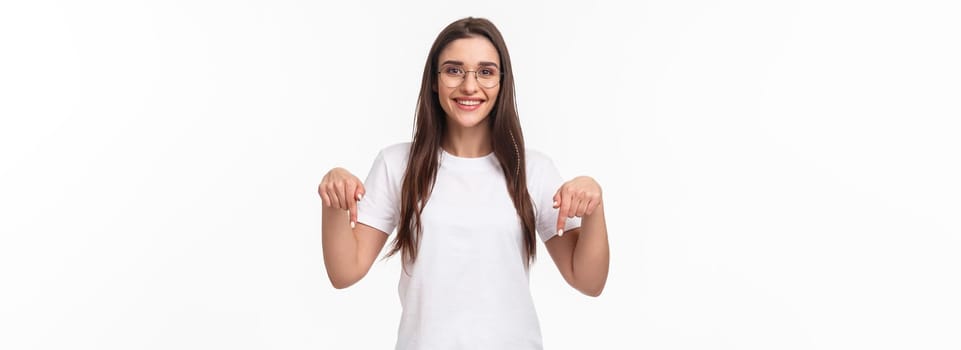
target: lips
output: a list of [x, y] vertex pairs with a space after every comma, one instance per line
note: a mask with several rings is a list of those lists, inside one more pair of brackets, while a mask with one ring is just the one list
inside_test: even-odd
[[467, 111], [472, 111], [478, 109], [480, 105], [485, 101], [478, 98], [454, 98], [455, 103], [459, 109]]

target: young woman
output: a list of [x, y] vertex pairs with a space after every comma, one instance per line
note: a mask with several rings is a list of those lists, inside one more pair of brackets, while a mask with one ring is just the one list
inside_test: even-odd
[[396, 349], [541, 349], [541, 335], [529, 288], [529, 269], [540, 237], [567, 284], [587, 295], [598, 296], [604, 288], [608, 272], [609, 252], [601, 187], [592, 178], [583, 176], [564, 182], [549, 157], [526, 148], [516, 110], [510, 58], [502, 36], [491, 22], [478, 18], [464, 18], [449, 25], [438, 35], [427, 58], [418, 104], [413, 142], [392, 145], [380, 151], [364, 183], [345, 169], [335, 168], [326, 173], [318, 189], [323, 201], [322, 240], [326, 271], [334, 288], [346, 288], [364, 277], [396, 227], [396, 235], [387, 256], [401, 252], [403, 268], [398, 289], [403, 308]]

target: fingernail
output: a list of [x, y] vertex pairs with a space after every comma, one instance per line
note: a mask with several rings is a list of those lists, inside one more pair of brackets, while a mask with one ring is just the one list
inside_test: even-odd
[[357, 199], [358, 201], [362, 200], [363, 196], [363, 194], [359, 194]]
[[558, 206], [558, 202], [556, 201], [554, 201], [553, 204], [554, 207], [557, 207]]
[[350, 225], [352, 229], [355, 228], [355, 223], [356, 222], [352, 221], [351, 220]]
[[563, 229], [559, 229], [557, 235], [559, 236], [563, 236], [564, 231]]

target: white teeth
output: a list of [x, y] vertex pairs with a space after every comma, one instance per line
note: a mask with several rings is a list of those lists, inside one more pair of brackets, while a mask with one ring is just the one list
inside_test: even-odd
[[477, 100], [457, 100], [457, 103], [462, 105], [471, 106], [477, 105], [481, 103], [481, 101]]

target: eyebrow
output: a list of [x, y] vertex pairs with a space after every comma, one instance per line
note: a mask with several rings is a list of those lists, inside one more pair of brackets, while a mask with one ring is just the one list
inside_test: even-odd
[[[441, 63], [442, 67], [444, 65], [450, 64], [463, 66], [464, 64], [463, 62], [454, 60], [448, 60]], [[486, 61], [482, 61], [478, 63], [478, 66], [492, 66], [496, 68], [499, 66], [495, 63]]]

